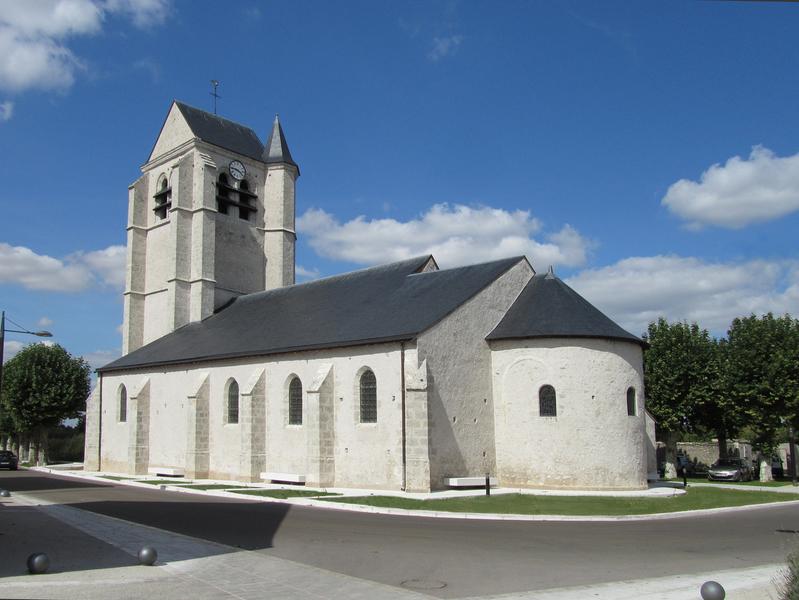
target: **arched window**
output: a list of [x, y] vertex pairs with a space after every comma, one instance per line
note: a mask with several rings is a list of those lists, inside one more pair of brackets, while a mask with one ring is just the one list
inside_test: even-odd
[[636, 416], [636, 393], [634, 387], [629, 387], [626, 394], [627, 404], [627, 412], [629, 416]]
[[288, 411], [289, 409], [288, 422], [291, 425], [302, 425], [302, 412], [303, 408], [302, 403], [302, 385], [300, 380], [298, 377], [294, 377], [289, 384], [288, 403]]
[[229, 184], [227, 176], [225, 173], [220, 173], [217, 182], [217, 189], [216, 196], [218, 213], [227, 214], [231, 201], [230, 191], [233, 189]]
[[239, 386], [235, 380], [231, 380], [228, 386], [227, 397], [227, 424], [237, 424], [239, 421]]
[[127, 418], [127, 394], [126, 389], [124, 385], [119, 387], [118, 398], [118, 422], [126, 422]]
[[556, 393], [554, 387], [550, 385], [543, 385], [539, 391], [539, 415], [543, 417], [552, 417], [557, 416]]
[[156, 215], [159, 219], [165, 219], [167, 215], [168, 211], [171, 207], [171, 202], [172, 190], [166, 175], [161, 175], [161, 176], [157, 185], [157, 190], [154, 196], [155, 204], [153, 210]]
[[359, 383], [360, 409], [360, 423], [377, 423], [377, 407], [376, 378], [372, 370], [368, 369], [360, 376]]

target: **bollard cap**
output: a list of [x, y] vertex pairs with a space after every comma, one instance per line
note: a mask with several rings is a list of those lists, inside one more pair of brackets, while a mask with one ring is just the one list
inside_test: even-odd
[[700, 593], [703, 600], [724, 600], [726, 593], [723, 587], [717, 581], [707, 581], [701, 586]]

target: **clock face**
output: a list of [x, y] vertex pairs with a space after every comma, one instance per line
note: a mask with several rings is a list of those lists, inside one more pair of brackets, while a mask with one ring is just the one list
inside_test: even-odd
[[233, 178], [240, 181], [244, 178], [246, 174], [246, 170], [244, 164], [237, 160], [235, 160], [229, 163], [229, 172]]

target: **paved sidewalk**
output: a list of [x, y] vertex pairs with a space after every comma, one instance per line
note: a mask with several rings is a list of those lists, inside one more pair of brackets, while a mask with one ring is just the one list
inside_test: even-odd
[[[0, 598], [79, 598], [89, 599], [157, 597], [161, 600], [234, 598], [245, 600], [260, 598], [311, 599], [356, 599], [419, 600], [433, 597], [411, 589], [393, 587], [308, 566], [286, 560], [172, 533], [67, 506], [45, 505], [20, 493], [0, 503], [0, 522], [6, 531], [9, 520], [15, 524], [17, 540], [0, 537], [2, 554], [13, 571], [0, 580]], [[688, 576], [626, 581], [597, 585], [509, 594], [490, 597], [505, 600], [569, 600], [588, 597], [602, 600], [653, 599], [674, 600], [699, 598], [698, 590], [705, 580], [714, 579], [725, 585], [728, 600], [777, 600], [773, 581], [782, 567], [769, 566]], [[33, 547], [49, 554], [52, 561], [50, 573], [36, 576], [24, 574], [24, 559]], [[159, 560], [155, 567], [138, 566], [134, 557], [145, 543], [158, 549]], [[17, 543], [31, 532], [36, 532], [37, 539], [26, 547], [10, 552], [8, 544]], [[410, 581], [405, 585], [419, 589], [430, 588], [433, 595], [436, 582]]]

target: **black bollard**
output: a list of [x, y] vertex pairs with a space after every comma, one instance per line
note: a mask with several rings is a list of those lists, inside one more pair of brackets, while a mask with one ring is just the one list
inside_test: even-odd
[[153, 547], [149, 546], [143, 546], [138, 553], [138, 559], [140, 564], [146, 566], [152, 566], [156, 562], [157, 558], [157, 551]]
[[485, 480], [485, 492], [486, 496], [490, 496], [490, 478], [489, 473], [486, 473]]
[[700, 587], [700, 594], [703, 600], [724, 600], [726, 593], [723, 587], [717, 581], [707, 581]]
[[49, 557], [43, 553], [32, 553], [27, 560], [27, 567], [30, 574], [44, 574], [49, 568], [50, 564]]

